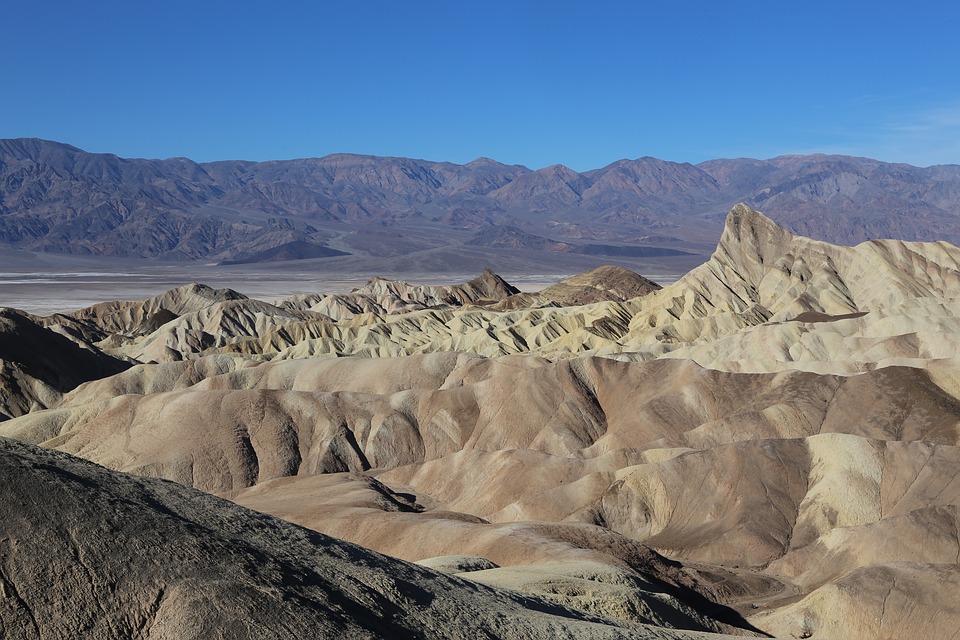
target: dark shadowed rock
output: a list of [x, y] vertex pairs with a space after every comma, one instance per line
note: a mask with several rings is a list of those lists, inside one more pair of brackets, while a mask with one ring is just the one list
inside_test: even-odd
[[[650, 629], [589, 615], [541, 600], [499, 591], [387, 557], [173, 483], [119, 474], [69, 456], [0, 438], [0, 546], [4, 557], [0, 583], [0, 635], [9, 638], [91, 637], [170, 638], [462, 638], [649, 637]], [[696, 636], [674, 631], [665, 637], [691, 638]]]
[[495, 225], [481, 231], [465, 244], [472, 246], [495, 248], [520, 249], [530, 249], [554, 251], [570, 251], [576, 249], [575, 245], [557, 241], [526, 232], [514, 226], [505, 226]]
[[225, 265], [254, 264], [268, 262], [278, 262], [350, 255], [349, 253], [305, 241], [300, 240], [289, 242], [273, 248], [256, 253], [250, 256], [221, 262]]
[[0, 308], [0, 420], [22, 415], [32, 410], [49, 407], [56, 403], [62, 394], [74, 388], [83, 382], [112, 375], [128, 368], [130, 364], [104, 354], [90, 345], [82, 345], [61, 334], [41, 326], [29, 317], [12, 309]]

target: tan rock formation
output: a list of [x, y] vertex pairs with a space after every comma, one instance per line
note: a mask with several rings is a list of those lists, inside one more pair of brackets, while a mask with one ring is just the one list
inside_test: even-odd
[[337, 320], [347, 319], [360, 314], [371, 313], [381, 315], [402, 313], [436, 307], [459, 307], [467, 305], [488, 304], [501, 300], [518, 293], [518, 290], [487, 268], [480, 276], [463, 284], [442, 286], [414, 285], [400, 281], [392, 281], [382, 278], [374, 278], [366, 285], [348, 294], [338, 295], [313, 294], [296, 296], [280, 304], [286, 308], [313, 311]]
[[0, 586], [0, 635], [10, 638], [82, 637], [210, 638], [356, 638], [401, 637], [458, 638], [494, 637], [513, 638], [648, 638], [655, 632], [663, 638], [707, 638], [701, 634], [659, 629], [587, 614], [542, 600], [487, 588], [365, 550], [176, 484], [119, 474], [71, 457], [0, 438], [0, 544], [4, 550]]
[[514, 293], [490, 272], [463, 286], [425, 287], [378, 280], [348, 297], [295, 299], [274, 306], [192, 286], [141, 303], [115, 303], [41, 321], [13, 314], [12, 320], [99, 359], [105, 351], [141, 362], [120, 374], [61, 390], [32, 406], [27, 393], [9, 405], [27, 414], [0, 424], [0, 434], [81, 456], [117, 470], [176, 481], [401, 558], [420, 561], [477, 582], [520, 591], [630, 624], [681, 626], [693, 631], [747, 632], [750, 624], [767, 633], [813, 638], [950, 637], [958, 560], [960, 433], [960, 298], [960, 249], [944, 243], [871, 242], [844, 248], [793, 236], [760, 214], [738, 204], [711, 260], [660, 291], [617, 269], [599, 269], [534, 295]]

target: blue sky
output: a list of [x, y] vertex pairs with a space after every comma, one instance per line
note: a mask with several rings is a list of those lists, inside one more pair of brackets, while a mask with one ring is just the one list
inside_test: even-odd
[[921, 165], [960, 162], [960, 7], [948, 2], [599, 2], [340, 2], [96, 1], [82, 2], [5, 3], [0, 15], [5, 27], [0, 50], [0, 137], [41, 137], [129, 157], [185, 156], [200, 161], [223, 159], [279, 159], [345, 152], [406, 156], [463, 163], [482, 155], [535, 168], [561, 162], [579, 171], [645, 155], [695, 163], [715, 157], [768, 157], [791, 153], [845, 153]]

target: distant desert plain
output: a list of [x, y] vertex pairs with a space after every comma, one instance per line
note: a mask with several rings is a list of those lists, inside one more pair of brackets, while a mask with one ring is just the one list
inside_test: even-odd
[[[850, 247], [799, 237], [743, 203], [729, 210], [719, 242], [705, 261], [671, 280], [616, 265], [512, 279], [489, 269], [461, 280], [331, 277], [300, 271], [272, 281], [262, 268], [208, 267], [206, 282], [179, 283], [184, 267], [118, 273], [79, 268], [84, 260], [8, 268], [0, 285], [6, 306], [0, 313], [0, 637], [249, 638], [357, 637], [506, 638], [953, 638], [960, 623], [960, 248], [945, 242], [869, 241]], [[73, 306], [99, 291], [130, 293], [93, 304]]]

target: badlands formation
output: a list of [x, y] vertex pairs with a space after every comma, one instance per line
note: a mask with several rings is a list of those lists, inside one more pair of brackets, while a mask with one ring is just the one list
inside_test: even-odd
[[63, 637], [80, 632], [121, 637], [582, 637], [701, 638], [742, 635], [794, 638], [951, 638], [960, 626], [960, 371], [956, 356], [960, 323], [960, 249], [949, 244], [881, 240], [844, 248], [792, 235], [756, 211], [740, 204], [730, 212], [722, 239], [711, 259], [665, 289], [622, 268], [600, 268], [534, 294], [522, 294], [490, 271], [463, 285], [432, 287], [376, 279], [352, 294], [299, 296], [271, 304], [193, 284], [144, 301], [105, 303], [73, 313], [40, 318], [6, 309], [0, 318], [2, 370], [0, 444], [2, 633], [12, 637]]

